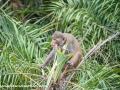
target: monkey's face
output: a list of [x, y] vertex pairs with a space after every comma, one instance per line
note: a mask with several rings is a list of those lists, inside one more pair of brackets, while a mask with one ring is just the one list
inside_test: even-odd
[[52, 36], [51, 46], [53, 47], [57, 45], [57, 46], [61, 47], [65, 44], [66, 40], [62, 33], [61, 32], [59, 33], [60, 32], [55, 32]]
[[57, 45], [58, 47], [57, 41], [54, 39], [52, 39], [51, 44], [52, 48], [53, 47]]

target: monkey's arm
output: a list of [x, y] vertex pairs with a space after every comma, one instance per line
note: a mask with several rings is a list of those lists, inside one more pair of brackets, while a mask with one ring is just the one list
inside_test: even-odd
[[44, 68], [50, 61], [54, 59], [56, 50], [55, 49], [54, 47], [51, 52], [49, 54], [46, 59], [42, 65], [40, 65], [40, 69]]

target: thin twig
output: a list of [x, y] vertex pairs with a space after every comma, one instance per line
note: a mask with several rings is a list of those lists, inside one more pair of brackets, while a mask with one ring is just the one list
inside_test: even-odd
[[86, 59], [93, 54], [103, 45], [107, 42], [111, 40], [116, 37], [116, 36], [120, 34], [120, 32], [117, 32], [117, 33], [110, 36], [105, 40], [104, 41], [100, 40], [101, 41], [97, 43], [85, 56]]

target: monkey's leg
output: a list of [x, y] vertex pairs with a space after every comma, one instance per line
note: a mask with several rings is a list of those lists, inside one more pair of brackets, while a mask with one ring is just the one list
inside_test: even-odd
[[69, 67], [73, 66], [71, 67], [76, 68], [78, 64], [79, 64], [81, 60], [82, 55], [79, 51], [77, 52], [73, 55], [73, 57], [66, 63], [69, 65], [71, 66]]
[[76, 52], [73, 56], [68, 62], [67, 60], [67, 63], [64, 67], [64, 69], [60, 77], [60, 79], [64, 79], [62, 78], [64, 77], [67, 70], [72, 68], [76, 68], [79, 63], [81, 60], [82, 54], [80, 52]]

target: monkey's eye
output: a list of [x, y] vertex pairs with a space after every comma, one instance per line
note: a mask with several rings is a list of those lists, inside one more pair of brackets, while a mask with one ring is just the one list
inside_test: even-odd
[[55, 41], [57, 40], [53, 38], [54, 42]]
[[55, 39], [52, 35], [52, 40], [56, 40]]
[[56, 40], [56, 38], [52, 36], [52, 40]]

